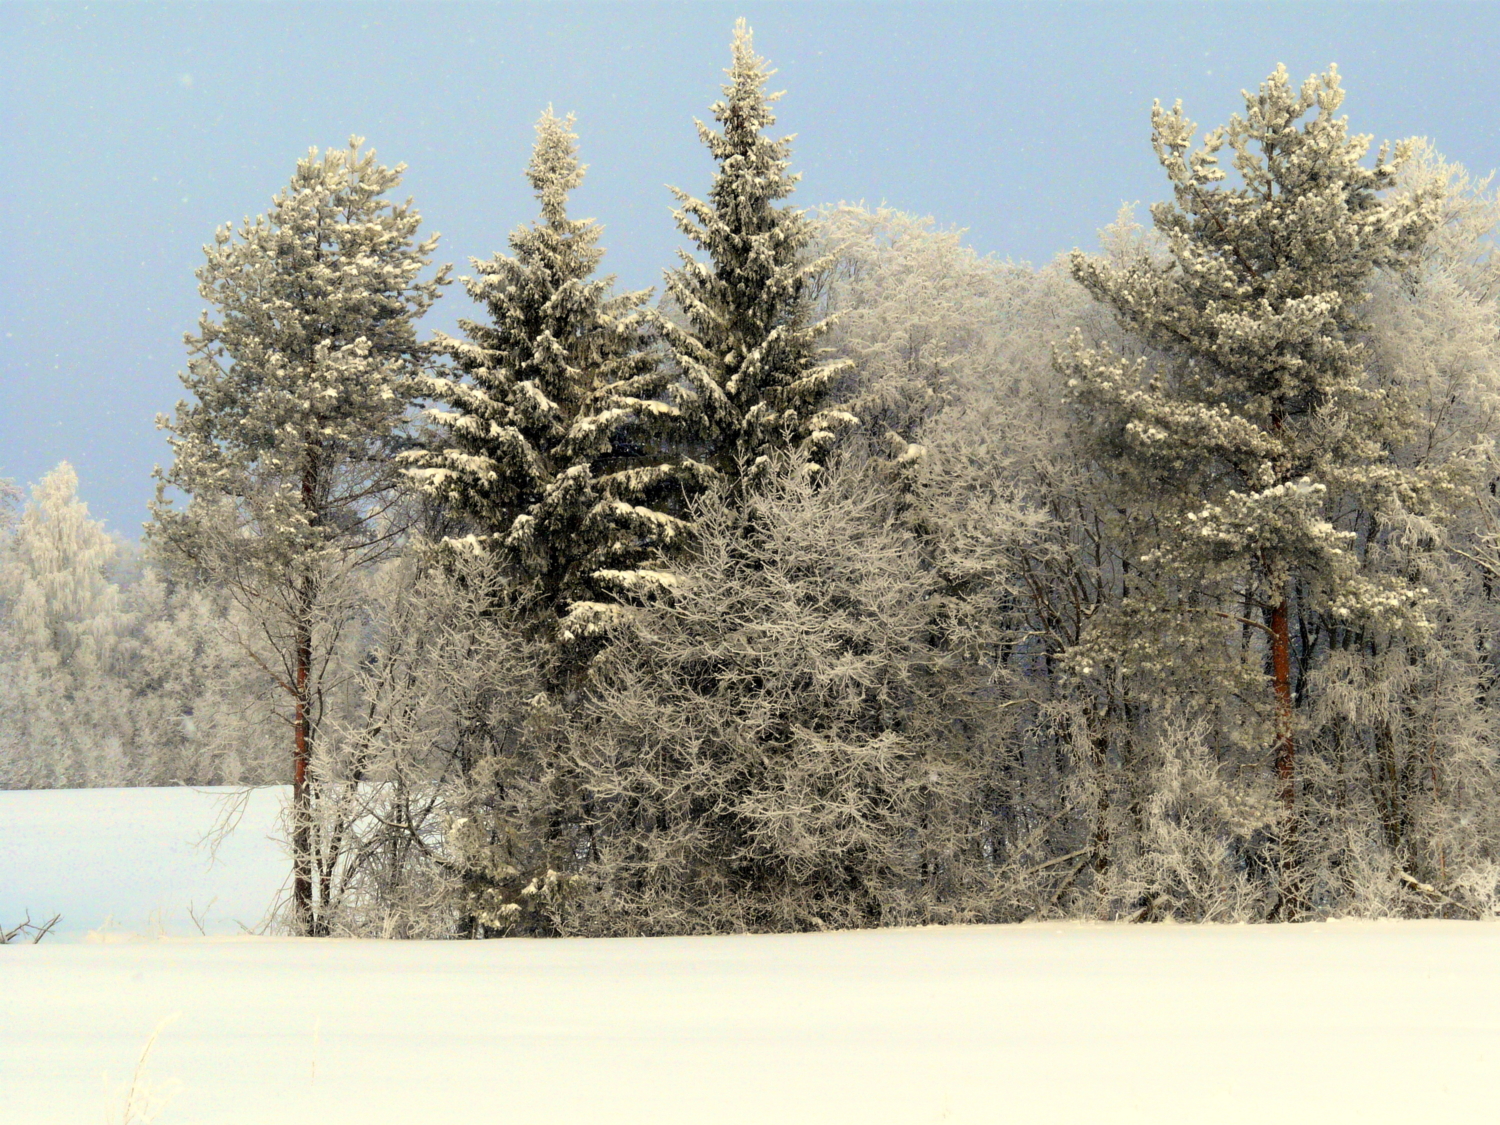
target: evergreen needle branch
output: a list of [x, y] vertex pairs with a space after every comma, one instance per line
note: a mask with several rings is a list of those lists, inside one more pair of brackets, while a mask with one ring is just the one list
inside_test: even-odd
[[1192, 182], [1190, 186], [1200, 209], [1210, 217], [1218, 228], [1234, 256], [1243, 268], [1258, 281], [1264, 281], [1263, 275], [1250, 264], [1241, 251], [1237, 242], [1233, 240], [1224, 224], [1214, 209], [1208, 205], [1201, 193], [1196, 182]]

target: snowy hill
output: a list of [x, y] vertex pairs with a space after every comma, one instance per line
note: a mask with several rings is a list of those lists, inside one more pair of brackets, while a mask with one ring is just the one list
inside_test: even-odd
[[[120, 1121], [129, 1080], [153, 1031], [161, 1028], [136, 1090], [172, 1096], [154, 1120], [176, 1123], [417, 1122], [463, 1117], [508, 1122], [692, 1123], [1118, 1121], [1302, 1122], [1492, 1121], [1500, 1035], [1500, 925], [1452, 922], [1352, 923], [1252, 927], [1036, 925], [713, 938], [406, 943], [182, 937], [55, 941], [0, 947], [0, 1122]], [[183, 831], [200, 812], [212, 820], [213, 799], [181, 790], [0, 793], [0, 876], [4, 903], [88, 913], [88, 894], [131, 925], [161, 907], [171, 936], [181, 896], [216, 894], [246, 921], [280, 886], [274, 792], [257, 798], [215, 870], [205, 874]]]

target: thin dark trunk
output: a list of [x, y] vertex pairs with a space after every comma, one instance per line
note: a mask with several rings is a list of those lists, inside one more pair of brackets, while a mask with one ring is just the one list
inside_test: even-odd
[[1304, 910], [1302, 899], [1297, 851], [1298, 829], [1296, 802], [1296, 767], [1293, 725], [1293, 698], [1289, 617], [1284, 580], [1279, 580], [1274, 590], [1270, 616], [1273, 686], [1276, 699], [1276, 727], [1274, 761], [1284, 818], [1280, 862], [1282, 880], [1281, 899], [1276, 909], [1278, 915], [1289, 920], [1297, 918]]
[[307, 775], [312, 741], [308, 695], [311, 661], [311, 629], [304, 617], [296, 626], [295, 684], [293, 828], [292, 837], [293, 863], [293, 892], [296, 928], [303, 936], [316, 936], [313, 899], [312, 815], [310, 783]]
[[[296, 587], [294, 633], [294, 685], [295, 691], [293, 826], [292, 837], [295, 928], [303, 936], [320, 936], [313, 898], [312, 795], [308, 772], [313, 740], [313, 718], [310, 705], [312, 662], [312, 612], [314, 599], [313, 580], [304, 576]], [[301, 485], [301, 500], [311, 522], [316, 522], [317, 502], [317, 463], [315, 450], [310, 450]]]

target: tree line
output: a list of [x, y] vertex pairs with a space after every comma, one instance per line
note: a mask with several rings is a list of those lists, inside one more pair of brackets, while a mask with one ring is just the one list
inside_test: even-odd
[[289, 782], [293, 880], [284, 920], [295, 933], [430, 936], [699, 933], [1068, 917], [1214, 921], [1366, 915], [1485, 917], [1500, 905], [1495, 659], [1497, 322], [1496, 196], [1421, 140], [1380, 150], [1348, 130], [1335, 68], [1294, 87], [1281, 67], [1201, 144], [1180, 105], [1152, 110], [1152, 144], [1172, 190], [1143, 229], [1125, 209], [1092, 255], [1075, 251], [1039, 269], [975, 256], [954, 233], [888, 209], [794, 209], [789, 141], [775, 138], [768, 68], [741, 22], [723, 95], [697, 129], [716, 166], [704, 197], [674, 189], [685, 250], [657, 302], [601, 274], [600, 228], [567, 212], [583, 174], [572, 119], [543, 114], [527, 173], [540, 213], [462, 282], [482, 316], [422, 342], [416, 326], [449, 281], [412, 205], [388, 198], [401, 179], [360, 142], [305, 158], [266, 216], [218, 232], [198, 277], [206, 301], [169, 436], [143, 562], [125, 559], [80, 506], [66, 465], [44, 480], [5, 537], [1, 784]]

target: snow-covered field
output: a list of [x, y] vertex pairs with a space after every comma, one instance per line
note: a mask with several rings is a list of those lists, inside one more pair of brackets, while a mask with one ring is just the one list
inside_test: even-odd
[[[0, 948], [0, 1123], [121, 1121], [125, 1091], [150, 1035], [160, 1029], [137, 1088], [170, 1095], [159, 1123], [418, 1123], [451, 1119], [558, 1123], [1187, 1122], [1494, 1122], [1500, 1113], [1500, 925], [1473, 923], [1340, 923], [1291, 927], [1159, 927], [1028, 925], [792, 936], [553, 942], [389, 943], [197, 936], [196, 926], [173, 924], [180, 895], [217, 894], [249, 925], [280, 884], [274, 794], [253, 803], [236, 846], [211, 873], [197, 872], [188, 843], [203, 833], [181, 791], [0, 794], [0, 921], [14, 914], [15, 888], [52, 887], [48, 903], [22, 896], [35, 914], [105, 895], [119, 925], [108, 940], [86, 940], [75, 925], [59, 940]], [[55, 856], [29, 840], [44, 831], [64, 850]]]

